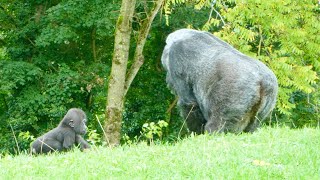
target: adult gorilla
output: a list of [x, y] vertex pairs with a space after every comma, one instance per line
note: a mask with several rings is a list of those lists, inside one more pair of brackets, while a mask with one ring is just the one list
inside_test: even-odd
[[181, 114], [186, 120], [189, 130], [201, 134], [204, 130], [210, 133], [215, 132], [253, 132], [258, 126], [269, 114], [275, 105], [278, 88], [277, 80], [273, 72], [264, 64], [241, 53], [225, 42], [207, 32], [186, 29], [182, 29], [172, 33], [168, 36], [162, 56], [162, 63], [167, 73], [166, 80], [170, 89], [179, 97], [178, 104], [181, 110]]
[[81, 109], [75, 108], [71, 108], [63, 118], [58, 126], [41, 136], [36, 139], [31, 145], [31, 151], [36, 154], [67, 150], [71, 149], [73, 145], [79, 145], [81, 150], [90, 148], [90, 145], [85, 141], [81, 135], [85, 135], [87, 127], [86, 124], [87, 118], [85, 113]]

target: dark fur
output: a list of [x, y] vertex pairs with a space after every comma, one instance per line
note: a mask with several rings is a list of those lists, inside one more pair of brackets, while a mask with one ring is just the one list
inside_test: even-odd
[[79, 145], [81, 149], [85, 149], [90, 148], [90, 145], [83, 139], [82, 135], [86, 135], [86, 122], [87, 118], [85, 113], [81, 109], [75, 108], [71, 108], [67, 113], [61, 121], [59, 125], [45, 134], [37, 138], [31, 145], [32, 153], [38, 154], [42, 153], [46, 153], [56, 151], [62, 151], [71, 149], [75, 145]]
[[168, 36], [162, 56], [162, 63], [167, 73], [166, 80], [170, 89], [179, 97], [178, 106], [180, 107], [182, 116], [186, 119], [189, 130], [199, 133], [205, 131], [210, 132], [253, 132], [259, 125], [269, 114], [275, 105], [278, 88], [277, 80], [274, 74], [269, 68], [259, 61], [251, 58], [238, 51], [228, 44], [207, 32], [186, 29], [182, 29], [172, 33]]

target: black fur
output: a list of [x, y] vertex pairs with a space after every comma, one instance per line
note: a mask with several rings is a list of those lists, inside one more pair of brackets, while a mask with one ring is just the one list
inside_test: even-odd
[[168, 36], [162, 56], [162, 63], [167, 73], [166, 80], [170, 89], [179, 97], [178, 104], [181, 110], [181, 114], [186, 120], [189, 130], [199, 133], [206, 131], [210, 133], [213, 132], [250, 132], [255, 130], [259, 125], [269, 114], [275, 106], [278, 88], [277, 80], [273, 72], [261, 62], [251, 58], [241, 53], [225, 42], [207, 32], [186, 29], [182, 29], [172, 33]]
[[45, 134], [37, 138], [31, 145], [31, 149], [32, 153], [38, 154], [51, 152], [56, 151], [62, 151], [71, 149], [75, 145], [79, 145], [81, 149], [85, 149], [90, 148], [90, 145], [85, 141], [81, 135], [85, 135], [87, 130], [86, 124], [87, 118], [85, 113], [81, 109], [75, 108], [71, 108], [67, 113], [61, 121], [59, 125]]

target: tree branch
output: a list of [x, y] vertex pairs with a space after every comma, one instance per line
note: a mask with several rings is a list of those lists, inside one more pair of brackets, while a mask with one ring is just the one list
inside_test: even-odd
[[93, 59], [95, 63], [97, 61], [96, 48], [96, 29], [95, 26], [92, 30], [91, 35], [91, 39], [92, 49]]
[[261, 49], [263, 38], [262, 33], [261, 26], [259, 26], [259, 31], [260, 39], [258, 49], [258, 56], [260, 56]]
[[171, 113], [172, 109], [174, 108], [177, 103], [179, 98], [177, 96], [172, 103], [170, 105], [166, 112], [167, 113]]
[[165, 0], [157, 0], [155, 3], [154, 7], [151, 11], [147, 16], [147, 18], [142, 24], [142, 26], [139, 32], [137, 43], [137, 46], [135, 51], [133, 63], [130, 68], [126, 76], [125, 89], [124, 97], [126, 95], [131, 84], [133, 80], [138, 72], [144, 61], [143, 51], [147, 36], [148, 36], [151, 26], [152, 23], [155, 17], [164, 1]]

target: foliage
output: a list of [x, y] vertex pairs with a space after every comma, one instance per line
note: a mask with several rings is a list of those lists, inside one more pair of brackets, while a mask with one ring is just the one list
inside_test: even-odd
[[[293, 94], [290, 99], [290, 101], [297, 104], [296, 106], [296, 110], [292, 111], [292, 115], [291, 119], [287, 119], [286, 123], [296, 128], [296, 127], [307, 126], [320, 127], [320, 91], [316, 91], [315, 93], [309, 94], [304, 93], [299, 91], [294, 93]], [[315, 87], [317, 88], [315, 89], [319, 89], [319, 85]]]
[[24, 87], [28, 84], [32, 84], [36, 83], [39, 78], [41, 74], [41, 70], [35, 66], [29, 63], [23, 62], [18, 62], [0, 61], [0, 94], [6, 96], [12, 96], [16, 94], [16, 92]]
[[105, 145], [105, 140], [104, 142], [102, 137], [101, 139], [101, 135], [97, 133], [97, 130], [90, 130], [88, 133], [88, 137], [87, 141], [94, 146]]
[[[110, 4], [102, 0], [85, 2], [87, 1], [75, 0], [77, 1], [64, 1], [50, 8], [46, 12], [47, 14], [43, 21], [45, 25], [41, 31], [41, 34], [36, 38], [35, 43], [39, 48], [50, 48], [51, 51], [46, 51], [52, 55], [52, 51], [54, 51], [59, 55], [57, 59], [63, 58], [64, 61], [68, 61], [68, 58], [78, 60], [84, 60], [88, 62], [89, 60], [100, 61], [106, 58], [110, 59], [111, 55], [106, 53], [112, 50], [112, 42], [111, 44], [114, 28], [114, 20], [118, 13], [113, 10], [118, 8], [118, 3]], [[55, 48], [57, 50], [51, 49], [51, 48]], [[45, 54], [47, 52], [41, 52]]]
[[[5, 20], [0, 27], [0, 45], [1, 55], [0, 63], [6, 65], [8, 70], [15, 64], [21, 63], [16, 73], [4, 75], [1, 71], [0, 115], [1, 119], [0, 126], [0, 139], [3, 144], [0, 151], [14, 151], [15, 145], [9, 123], [11, 123], [16, 134], [28, 131], [36, 137], [56, 126], [68, 108], [78, 106], [87, 112], [89, 120], [88, 125], [90, 132], [97, 131], [90, 138], [99, 144], [96, 134], [101, 138], [103, 133], [100, 126], [94, 117], [104, 115], [106, 100], [108, 76], [110, 71], [110, 61], [112, 56], [114, 27], [119, 8], [119, 3], [112, 3], [100, 1], [66, 1], [58, 2], [54, 1], [48, 2], [39, 1], [32, 3], [21, 1], [5, 1], [1, 4], [0, 15]], [[129, 96], [126, 100], [127, 107], [124, 114], [131, 114], [124, 120], [123, 133], [129, 133], [131, 138], [140, 134], [141, 128], [146, 119], [152, 119], [156, 121], [163, 119], [167, 119], [166, 110], [171, 101], [172, 96], [167, 89], [160, 66], [160, 58], [165, 36], [170, 32], [161, 23], [161, 17], [157, 16], [157, 28], [161, 27], [162, 31], [155, 30], [148, 38], [146, 49], [146, 63], [138, 75], [138, 79], [132, 85], [133, 89], [129, 91]], [[134, 32], [138, 31], [137, 25], [145, 17], [143, 12], [145, 7], [143, 2], [139, 1], [134, 23]], [[171, 121], [170, 127], [166, 133], [175, 132], [177, 122]], [[18, 84], [21, 78], [25, 81], [23, 86]], [[19, 85], [19, 89], [15, 89], [10, 86]], [[131, 44], [135, 47], [135, 40]], [[22, 144], [24, 140], [18, 139]]]
[[32, 143], [35, 139], [35, 137], [28, 131], [24, 132], [20, 132], [18, 136], [18, 140], [17, 141], [21, 143], [18, 144], [20, 149], [27, 150], [31, 149], [30, 148], [31, 141]]
[[151, 144], [155, 139], [157, 136], [161, 141], [163, 134], [163, 128], [166, 128], [168, 125], [168, 123], [162, 120], [161, 120], [156, 123], [153, 122], [149, 123], [145, 123], [142, 127], [142, 131], [141, 133]]
[[[112, 45], [109, 40], [113, 38], [114, 18], [117, 14], [116, 8], [119, 7], [117, 3], [111, 4], [104, 1], [68, 1], [58, 2], [54, 1], [46, 2], [42, 1], [30, 2], [4, 0], [0, 7], [0, 16], [3, 21], [0, 27], [0, 107], [0, 138], [2, 145], [0, 151], [16, 151], [11, 130], [7, 127], [11, 124], [16, 135], [28, 131], [34, 136], [38, 136], [56, 126], [67, 110], [72, 107], [80, 107], [86, 111], [91, 118], [91, 112], [101, 112], [104, 108], [106, 91], [105, 86], [109, 68], [106, 64], [110, 61]], [[24, 138], [17, 138], [22, 149], [26, 148]], [[93, 126], [95, 121], [90, 122]]]
[[0, 157], [0, 170], [1, 178], [6, 179], [36, 179], [40, 178], [55, 179], [107, 179], [151, 179], [319, 179], [320, 156], [319, 152], [320, 144], [320, 133], [319, 129], [312, 129], [308, 128], [291, 130], [287, 128], [264, 128], [252, 134], [242, 134], [238, 135], [232, 134], [207, 135], [191, 136], [174, 144], [158, 144], [149, 146], [145, 143], [134, 144], [129, 146], [122, 146], [114, 148], [97, 147], [85, 152], [75, 149], [71, 152], [47, 155], [45, 156], [31, 156], [27, 154], [23, 154], [14, 157], [9, 155]]

